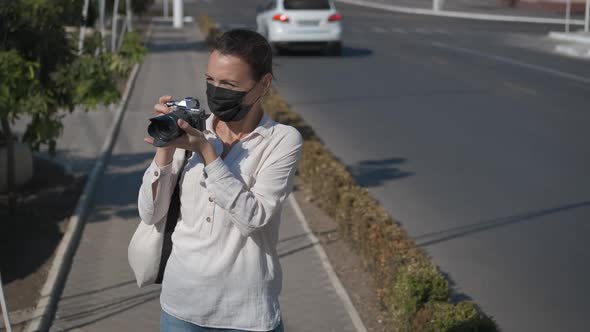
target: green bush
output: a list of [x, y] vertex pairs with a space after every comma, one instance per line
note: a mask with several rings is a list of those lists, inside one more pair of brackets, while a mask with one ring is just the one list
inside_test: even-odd
[[417, 312], [428, 302], [433, 302], [448, 301], [449, 295], [449, 287], [445, 278], [437, 272], [435, 267], [429, 263], [425, 265], [414, 265], [404, 266], [398, 270], [394, 281], [391, 287], [391, 291], [387, 300], [393, 316], [395, 320], [400, 326], [400, 330], [405, 331], [412, 331], [413, 319]]
[[496, 331], [497, 329], [494, 321], [479, 312], [472, 302], [462, 301], [457, 304], [453, 304], [444, 302], [433, 302], [426, 304], [417, 317], [414, 330], [418, 331], [433, 332], [481, 332]]

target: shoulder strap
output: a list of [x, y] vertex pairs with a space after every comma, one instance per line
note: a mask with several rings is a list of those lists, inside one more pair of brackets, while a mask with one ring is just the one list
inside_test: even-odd
[[188, 160], [192, 153], [191, 151], [186, 150], [185, 153], [182, 166], [180, 169], [176, 182], [175, 188], [172, 195], [167, 215], [163, 242], [160, 260], [158, 275], [155, 281], [156, 284], [161, 284], [162, 282], [166, 264], [172, 250], [172, 242], [171, 237], [173, 233], [180, 215], [180, 200], [179, 183]]

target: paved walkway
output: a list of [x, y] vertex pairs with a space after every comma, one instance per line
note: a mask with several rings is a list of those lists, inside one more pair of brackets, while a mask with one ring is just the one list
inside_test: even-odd
[[[168, 23], [159, 23], [154, 25], [150, 46], [150, 51], [143, 64], [133, 90], [112, 157], [95, 195], [94, 205], [91, 211], [59, 302], [50, 331], [159, 331], [159, 305], [160, 285], [155, 285], [139, 289], [127, 261], [127, 246], [139, 221], [136, 206], [137, 194], [143, 172], [153, 156], [153, 148], [143, 142], [147, 120], [159, 95], [171, 94], [177, 97], [195, 96], [204, 102], [205, 82], [204, 77], [208, 52], [195, 24], [186, 26], [183, 30], [173, 30]], [[290, 206], [285, 204], [283, 224], [281, 228], [279, 250], [284, 273], [284, 284], [281, 301], [286, 330], [290, 332], [303, 331], [354, 331], [351, 320], [331, 284], [319, 258]], [[81, 127], [101, 124], [79, 123]], [[101, 141], [92, 142], [100, 147]]]
[[[545, 9], [540, 5], [535, 5], [531, 2], [522, 1], [517, 7], [511, 7], [505, 2], [497, 0], [441, 0], [443, 3], [443, 10], [465, 12], [482, 14], [499, 15], [526, 16], [534, 17], [553, 18], [564, 19], [564, 13], [554, 10]], [[433, 5], [433, 0], [370, 0], [371, 2], [384, 3], [389, 5], [402, 6], [412, 8], [432, 9]], [[572, 13], [572, 18], [583, 18], [583, 13]]]

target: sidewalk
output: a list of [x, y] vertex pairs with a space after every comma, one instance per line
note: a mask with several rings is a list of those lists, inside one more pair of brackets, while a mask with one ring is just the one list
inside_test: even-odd
[[[53, 319], [50, 331], [159, 331], [159, 305], [160, 285], [154, 285], [139, 289], [127, 261], [127, 247], [133, 233], [140, 221], [137, 212], [137, 193], [143, 173], [153, 156], [153, 148], [143, 142], [147, 122], [158, 96], [171, 93], [174, 97], [194, 96], [205, 102], [205, 84], [204, 77], [208, 52], [195, 24], [187, 24], [183, 30], [173, 30], [170, 23], [155, 23], [150, 44], [150, 52], [144, 61], [131, 96], [112, 157], [98, 187], [93, 204]], [[290, 205], [286, 202], [279, 246], [284, 277], [283, 291], [280, 299], [286, 331], [355, 331], [351, 319], [332, 285], [319, 257]]]
[[[527, 16], [534, 17], [553, 18], [564, 19], [564, 14], [556, 10], [548, 10], [539, 5], [535, 6], [534, 3], [522, 1], [515, 7], [508, 6], [507, 3], [497, 0], [442, 0], [444, 3], [442, 9], [448, 11], [468, 12], [472, 13], [496, 15]], [[433, 5], [433, 0], [370, 0], [373, 2], [384, 3], [384, 4], [414, 8], [432, 9]], [[572, 19], [582, 19], [584, 15], [572, 13]]]

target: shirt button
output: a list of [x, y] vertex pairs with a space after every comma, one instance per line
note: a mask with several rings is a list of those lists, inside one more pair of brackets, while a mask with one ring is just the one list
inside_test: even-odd
[[209, 197], [209, 201], [212, 202], [213, 202], [213, 197]]
[[211, 218], [209, 217], [207, 217], [206, 220], [207, 222], [211, 222]]
[[154, 176], [158, 177], [157, 176], [159, 175], [159, 172], [158, 171], [154, 171]]

